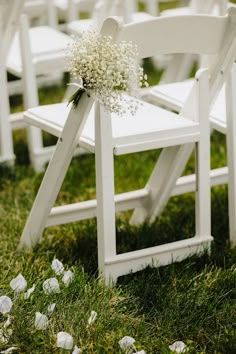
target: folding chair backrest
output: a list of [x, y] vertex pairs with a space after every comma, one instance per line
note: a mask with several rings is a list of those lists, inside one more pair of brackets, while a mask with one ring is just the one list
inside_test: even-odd
[[[207, 15], [176, 16], [175, 18], [170, 18], [166, 17], [153, 19], [153, 20], [139, 24], [128, 24], [123, 26], [119, 34], [119, 41], [124, 39], [136, 43], [139, 51], [140, 58], [144, 58], [151, 57], [158, 54], [172, 54], [176, 53], [206, 55], [212, 58], [209, 65], [210, 77], [210, 88], [212, 100], [217, 93], [217, 88], [225, 79], [225, 75], [234, 62], [236, 55], [236, 8], [230, 8], [227, 15], [215, 17]], [[150, 41], [146, 38], [152, 38], [155, 33], [155, 41]]]
[[25, 1], [24, 10], [24, 14], [25, 12], [30, 20], [37, 25], [46, 24], [52, 27], [56, 27], [57, 23], [56, 9], [55, 8], [54, 4], [54, 0], [27, 0]]

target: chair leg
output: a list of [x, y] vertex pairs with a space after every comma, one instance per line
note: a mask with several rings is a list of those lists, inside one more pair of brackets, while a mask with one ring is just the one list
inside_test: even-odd
[[95, 125], [95, 130], [96, 150], [95, 154], [96, 160], [96, 187], [97, 209], [97, 227], [98, 249], [98, 263], [99, 271], [103, 276], [107, 284], [116, 280], [112, 274], [107, 271], [106, 266], [106, 260], [116, 255], [116, 239], [115, 216], [114, 182], [114, 171], [113, 150], [112, 135], [108, 133], [111, 132], [111, 121], [109, 113], [107, 112], [96, 104]]
[[40, 187], [22, 234], [19, 246], [20, 249], [24, 248], [32, 248], [37, 244], [41, 237], [43, 231], [45, 227], [48, 216], [55, 201], [63, 181], [78, 142], [78, 137], [82, 131], [87, 113], [91, 107], [93, 100], [85, 95], [83, 95], [80, 101], [79, 108], [75, 110], [72, 108], [68, 117], [62, 134], [58, 141], [55, 151], [49, 164]]
[[0, 59], [0, 88], [1, 92], [0, 107], [0, 161], [6, 162], [13, 164], [15, 158], [13, 148], [13, 142], [12, 135], [9, 118], [10, 117], [9, 100], [8, 95], [6, 67], [5, 66], [5, 57], [3, 48], [2, 27], [2, 23], [0, 23], [0, 54], [1, 52]]
[[195, 192], [196, 234], [197, 237], [209, 237], [211, 234], [211, 211], [210, 188], [210, 135], [209, 112], [209, 90], [208, 75], [207, 71], [204, 71], [199, 81], [198, 113], [201, 127], [201, 135], [200, 139], [196, 144], [196, 162], [195, 160], [196, 168], [196, 192]]
[[230, 244], [232, 247], [236, 246], [236, 146], [235, 142], [236, 130], [236, 104], [235, 100], [236, 88], [236, 63], [233, 63], [231, 74], [226, 82], [226, 100], [227, 132], [226, 137], [227, 151], [228, 173], [228, 194], [229, 216], [229, 228]]
[[[20, 24], [20, 43], [22, 63], [23, 69], [22, 73], [24, 106], [25, 110], [32, 107], [38, 106], [39, 103], [38, 98], [38, 90], [36, 80], [36, 75], [34, 66], [33, 61], [29, 39], [29, 31], [28, 20], [26, 15], [21, 15]], [[43, 148], [43, 144], [42, 133], [40, 129], [33, 127], [29, 127], [27, 130], [27, 134], [29, 151], [30, 159], [33, 166], [36, 172], [40, 172], [44, 169], [44, 165], [41, 161], [37, 161], [37, 157], [38, 157]]]

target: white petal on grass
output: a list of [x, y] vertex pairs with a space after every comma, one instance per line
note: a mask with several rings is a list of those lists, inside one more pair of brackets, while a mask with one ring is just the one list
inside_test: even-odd
[[186, 346], [184, 342], [180, 341], [177, 341], [175, 342], [171, 345], [169, 347], [170, 350], [175, 353], [185, 353], [186, 351]]
[[18, 350], [18, 348], [16, 347], [11, 347], [7, 349], [0, 352], [2, 354], [9, 354], [13, 352], [14, 351]]
[[80, 348], [78, 348], [75, 344], [72, 354], [80, 354], [82, 352]]
[[68, 270], [69, 271], [65, 271], [63, 275], [62, 280], [66, 287], [69, 286], [69, 285], [72, 281], [74, 277], [74, 273], [73, 275], [72, 271]]
[[0, 344], [4, 344], [8, 343], [9, 339], [9, 337], [3, 332], [4, 331], [0, 329]]
[[95, 322], [97, 316], [97, 312], [92, 310], [90, 316], [88, 320], [88, 325], [90, 325]]
[[26, 289], [27, 285], [27, 283], [25, 279], [20, 272], [15, 279], [14, 277], [10, 282], [10, 285], [12, 289], [16, 292], [22, 292]]
[[46, 280], [45, 280], [43, 284], [43, 289], [46, 294], [56, 293], [60, 293], [60, 289], [58, 281], [56, 278], [50, 278]]
[[70, 350], [73, 348], [73, 338], [69, 333], [65, 332], [58, 332], [57, 335], [57, 347], [65, 349]]
[[48, 324], [48, 320], [47, 316], [39, 312], [36, 312], [35, 315], [35, 328], [38, 330], [45, 330], [47, 328]]
[[133, 345], [135, 341], [135, 339], [129, 336], [125, 336], [118, 342], [120, 347], [122, 350], [126, 350], [132, 348]]
[[12, 319], [14, 319], [10, 316], [8, 316], [6, 321], [4, 322], [3, 327], [4, 328], [6, 329], [7, 328], [12, 324]]
[[5, 314], [9, 312], [10, 312], [11, 308], [13, 304], [11, 299], [7, 296], [3, 295], [4, 296], [0, 296], [0, 313]]
[[53, 313], [54, 310], [56, 305], [55, 303], [51, 303], [53, 304], [49, 304], [47, 308], [48, 313], [51, 313], [49, 314]]
[[51, 267], [54, 272], [58, 275], [62, 274], [64, 271], [64, 267], [62, 263], [62, 261], [61, 263], [58, 259], [54, 259], [52, 262]]
[[35, 284], [33, 284], [33, 286], [27, 290], [25, 294], [24, 295], [25, 300], [29, 299], [32, 293], [34, 292], [35, 288]]

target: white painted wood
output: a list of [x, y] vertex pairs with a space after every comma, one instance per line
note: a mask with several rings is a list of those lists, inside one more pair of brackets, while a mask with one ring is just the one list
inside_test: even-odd
[[[70, 110], [63, 104], [32, 108], [26, 113], [27, 120], [33, 124], [56, 134], [60, 138], [45, 175], [21, 238], [20, 247], [32, 247], [39, 241], [45, 227], [55, 223], [70, 222], [84, 218], [97, 216], [98, 228], [98, 240], [99, 270], [108, 284], [119, 276], [139, 269], [149, 264], [161, 265], [181, 260], [192, 254], [201, 252], [206, 248], [209, 252], [212, 239], [210, 232], [210, 185], [209, 148], [210, 140], [208, 115], [210, 107], [223, 84], [233, 62], [236, 51], [234, 40], [236, 24], [233, 19], [234, 13], [223, 17], [198, 16], [187, 18], [157, 19], [137, 24], [120, 25], [116, 19], [110, 18], [106, 20], [102, 28], [102, 34], [111, 34], [114, 40], [137, 40], [143, 56], [152, 53], [182, 50], [187, 53], [194, 49], [188, 34], [193, 25], [196, 32], [191, 40], [195, 40], [198, 54], [214, 54], [218, 60], [209, 65], [209, 69], [201, 70], [197, 72], [193, 86], [179, 114], [174, 113], [147, 103], [143, 104], [132, 121], [128, 113], [122, 118], [104, 111], [98, 104], [94, 112], [93, 101], [84, 94], [77, 110]], [[131, 222], [141, 222], [145, 220], [151, 220], [162, 211], [175, 188], [176, 182], [182, 172], [194, 146], [197, 148], [196, 165], [197, 182], [196, 195], [196, 226], [195, 237], [180, 241], [119, 255], [116, 254], [115, 221], [115, 210], [136, 206]], [[77, 145], [87, 147], [94, 151], [96, 156], [96, 200], [52, 208], [74, 151]], [[113, 154], [123, 147], [123, 153], [145, 150], [149, 148], [163, 147], [160, 157], [145, 188], [134, 193], [115, 197], [114, 187]], [[153, 30], [158, 33], [169, 24], [169, 35], [164, 41], [157, 35], [157, 44], [153, 45], [148, 40]], [[207, 29], [204, 40], [200, 40], [197, 35], [202, 36], [202, 28]], [[216, 71], [223, 66], [225, 72]]]
[[[53, 28], [46, 26], [42, 26], [30, 28], [29, 27], [26, 15], [24, 15], [21, 20], [20, 31], [15, 36], [10, 46], [7, 58], [7, 68], [9, 72], [21, 78], [23, 83], [24, 106], [26, 109], [38, 105], [38, 95], [37, 82], [36, 78], [38, 75], [46, 77], [47, 73], [63, 73], [65, 70], [66, 49], [71, 41], [71, 38], [65, 34], [58, 31]], [[28, 139], [30, 159], [35, 171], [39, 172], [43, 170], [45, 165], [49, 161], [52, 152], [54, 148], [48, 148], [44, 151], [41, 131], [31, 126], [28, 130]], [[14, 129], [20, 125], [20, 119], [18, 115], [17, 124], [11, 126]], [[39, 5], [38, 1], [34, 0], [35, 5]], [[31, 7], [27, 7], [27, 12], [30, 12]], [[48, 1], [47, 6], [53, 6]], [[40, 1], [44, 3], [44, 7], [46, 6], [45, 1]], [[21, 128], [25, 125], [21, 123]]]
[[230, 243], [233, 248], [236, 244], [236, 146], [235, 142], [236, 130], [236, 103], [235, 99], [236, 89], [236, 63], [232, 67], [231, 75], [229, 75], [226, 85], [226, 108], [227, 112], [226, 116], [227, 122], [226, 138], [227, 148], [228, 179], [228, 194], [229, 216]]
[[8, 1], [1, 1], [0, 4], [0, 94], [1, 98], [0, 103], [0, 163], [4, 162], [10, 165], [14, 164], [15, 155], [14, 154], [13, 141], [9, 119], [10, 115], [10, 110], [8, 96], [7, 74], [6, 71], [6, 57], [9, 46], [12, 39], [16, 30], [18, 23], [18, 18], [23, 6], [24, 1], [20, 0], [14, 0], [10, 2]]
[[95, 133], [96, 147], [95, 151], [96, 169], [96, 188], [97, 210], [97, 228], [98, 250], [98, 263], [100, 271], [104, 274], [105, 268], [105, 259], [116, 256], [116, 236], [115, 221], [114, 176], [113, 147], [112, 134], [111, 119], [110, 114], [100, 107], [97, 102], [95, 113]]
[[24, 247], [30, 248], [36, 245], [40, 238], [50, 211], [55, 201], [60, 188], [73, 155], [77, 142], [77, 137], [80, 133], [85, 122], [86, 117], [92, 104], [92, 99], [87, 97], [86, 95], [82, 95], [80, 102], [79, 109], [71, 110], [62, 133], [58, 141], [56, 149], [51, 160], [50, 161], [36, 198], [29, 217], [24, 228], [19, 246], [20, 249]]

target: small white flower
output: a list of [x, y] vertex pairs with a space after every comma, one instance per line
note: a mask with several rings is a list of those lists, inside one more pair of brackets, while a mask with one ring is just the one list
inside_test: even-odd
[[176, 353], [185, 353], [186, 351], [186, 346], [184, 342], [180, 341], [177, 341], [175, 342], [171, 345], [169, 347], [170, 350]]
[[11, 280], [10, 285], [13, 290], [17, 292], [22, 292], [26, 289], [27, 285], [27, 283], [25, 279], [20, 272], [17, 277]]
[[55, 303], [51, 303], [53, 304], [49, 304], [47, 308], [48, 313], [51, 313], [49, 314], [53, 313], [54, 310], [56, 305]]
[[46, 280], [45, 280], [43, 284], [43, 289], [46, 294], [56, 293], [60, 293], [60, 289], [58, 281], [56, 278], [50, 278]]
[[125, 336], [118, 342], [121, 349], [125, 351], [128, 349], [132, 348], [135, 341], [135, 339], [129, 336]]
[[145, 354], [147, 353], [143, 350], [136, 352], [136, 354]]
[[16, 347], [11, 347], [7, 349], [0, 352], [2, 354], [9, 354], [16, 350], [18, 350], [18, 348]]
[[8, 343], [9, 339], [9, 338], [0, 328], [0, 344], [4, 344]]
[[25, 292], [27, 293], [24, 293], [24, 296], [25, 300], [29, 299], [32, 293], [34, 292], [35, 288], [35, 284], [32, 284], [34, 285]]
[[12, 324], [12, 317], [10, 316], [8, 316], [6, 321], [4, 322], [3, 327], [4, 328], [6, 329], [7, 328]]
[[0, 296], [0, 313], [4, 314], [10, 312], [11, 308], [13, 304], [11, 299], [7, 296], [3, 295], [4, 296]]
[[81, 353], [81, 349], [79, 348], [75, 345], [73, 350], [72, 354], [80, 354]]
[[62, 280], [66, 287], [69, 286], [69, 285], [72, 281], [74, 277], [74, 273], [73, 275], [72, 271], [68, 270], [69, 271], [65, 271], [63, 276], [62, 279]]
[[88, 325], [90, 325], [95, 322], [97, 316], [97, 312], [92, 310], [90, 316], [88, 320]]
[[73, 348], [73, 338], [69, 333], [65, 332], [58, 332], [57, 335], [57, 347], [65, 349], [70, 350]]
[[39, 312], [36, 312], [35, 315], [35, 328], [38, 330], [45, 330], [47, 328], [48, 324], [48, 320], [47, 316]]
[[54, 272], [58, 275], [62, 274], [64, 271], [64, 267], [62, 263], [62, 261], [61, 263], [58, 259], [54, 259], [52, 262], [51, 267]]

